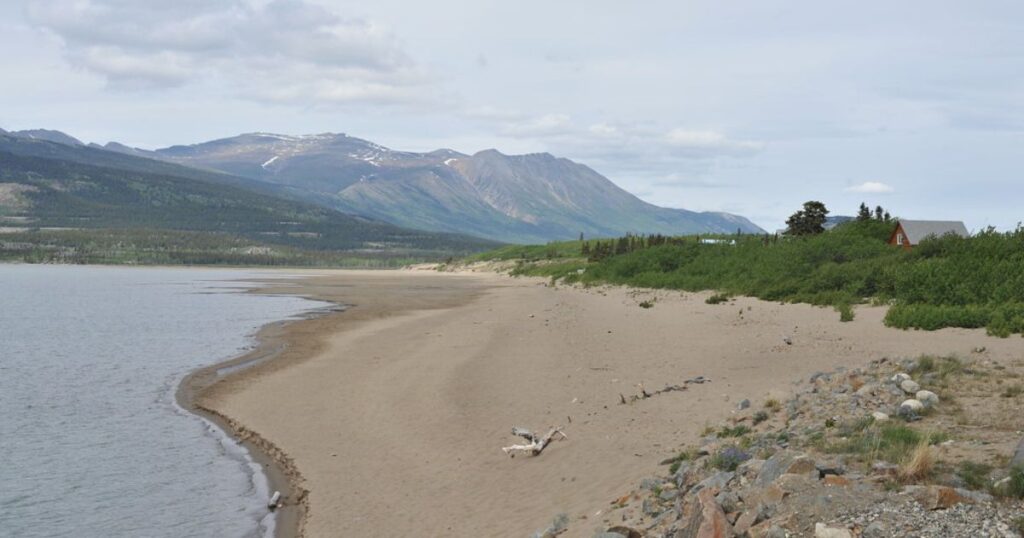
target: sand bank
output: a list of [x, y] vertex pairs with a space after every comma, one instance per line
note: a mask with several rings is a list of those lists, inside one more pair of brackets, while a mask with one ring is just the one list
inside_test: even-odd
[[[795, 380], [839, 366], [857, 366], [877, 358], [956, 353], [965, 357], [981, 346], [990, 358], [1020, 358], [1024, 339], [989, 339], [983, 331], [951, 329], [930, 333], [886, 329], [882, 324], [883, 308], [859, 308], [855, 322], [841, 323], [833, 310], [740, 299], [727, 304], [705, 305], [704, 294], [547, 286], [543, 281], [486, 274], [339, 271], [268, 286], [263, 292], [295, 294], [352, 305], [347, 311], [277, 327], [279, 334], [263, 340], [283, 344], [275, 359], [217, 381], [199, 393], [196, 402], [278, 460], [293, 485], [289, 499], [302, 498], [301, 509], [290, 517], [303, 536], [527, 536], [564, 511], [575, 520], [605, 505], [657, 470], [657, 463], [697, 439], [707, 424], [726, 418], [745, 397], [755, 402], [788, 392]], [[508, 433], [513, 425], [541, 429], [560, 424], [570, 436], [535, 458], [508, 458], [499, 448], [516, 441]], [[639, 393], [638, 382], [654, 390], [700, 375], [712, 382], [622, 406], [619, 397]], [[573, 524], [579, 536], [590, 536], [588, 525]], [[644, 300], [654, 300], [652, 309], [638, 306]]]

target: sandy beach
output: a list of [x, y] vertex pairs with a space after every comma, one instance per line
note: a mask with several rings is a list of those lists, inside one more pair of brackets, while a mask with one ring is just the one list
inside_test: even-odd
[[[728, 417], [743, 398], [756, 403], [789, 393], [795, 381], [838, 366], [855, 367], [881, 357], [911, 357], [926, 353], [968, 356], [979, 346], [995, 359], [1020, 358], [1024, 340], [988, 338], [982, 330], [947, 329], [930, 333], [884, 328], [884, 308], [860, 307], [854, 322], [842, 323], [834, 310], [741, 298], [723, 305], [705, 305], [706, 294], [603, 288], [552, 287], [539, 279], [518, 279], [487, 273], [334, 271], [271, 284], [257, 292], [293, 294], [350, 305], [346, 311], [263, 329], [259, 354], [273, 350], [273, 358], [220, 380], [196, 384], [198, 406], [221, 418], [221, 423], [275, 460], [291, 487], [281, 531], [308, 537], [361, 536], [528, 536], [562, 512], [578, 522], [585, 515], [593, 524], [574, 524], [569, 536], [590, 536], [603, 519], [595, 513], [641, 479], [658, 471], [658, 462], [698, 439], [706, 425]], [[552, 444], [541, 456], [509, 458], [500, 448], [519, 441], [508, 433], [514, 425], [540, 430], [562, 425], [569, 439]], [[653, 391], [700, 375], [712, 381], [623, 406], [619, 399], [640, 393], [639, 383]], [[640, 308], [641, 301], [653, 301], [653, 308]]]

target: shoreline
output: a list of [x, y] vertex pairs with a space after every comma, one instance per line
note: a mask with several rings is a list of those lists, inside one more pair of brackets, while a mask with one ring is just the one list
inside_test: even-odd
[[[258, 348], [242, 356], [195, 372], [191, 408], [210, 419], [279, 471], [274, 487], [288, 496], [275, 529], [277, 536], [330, 536], [339, 529], [370, 535], [432, 532], [454, 536], [487, 535], [518, 536], [543, 528], [556, 512], [581, 520], [658, 467], [658, 462], [697, 440], [707, 424], [730, 417], [741, 398], [783, 398], [792, 391], [794, 381], [815, 371], [858, 366], [874, 358], [949, 353], [965, 354], [984, 343], [991, 357], [1017, 356], [1024, 348], [1019, 341], [994, 339], [977, 330], [949, 329], [928, 333], [883, 327], [884, 307], [860, 307], [853, 323], [842, 323], [829, 311], [807, 305], [783, 305], [741, 297], [719, 306], [705, 304], [705, 294], [612, 287], [589, 288], [551, 287], [543, 280], [484, 274], [344, 270], [271, 281], [249, 293], [284, 294], [351, 306], [344, 312], [269, 324], [257, 333]], [[498, 448], [509, 441], [508, 426], [545, 427], [555, 420], [570, 427], [570, 441], [556, 444], [541, 457], [508, 459]], [[656, 387], [700, 375], [713, 382], [632, 405], [619, 405], [620, 394], [635, 394], [638, 382]], [[219, 377], [217, 371], [245, 364], [250, 366]], [[589, 536], [592, 529], [579, 529], [568, 536]], [[533, 491], [532, 496], [508, 495], [509, 491]], [[649, 309], [637, 305], [648, 300], [658, 305]], [[461, 441], [451, 444], [453, 430]]]
[[[182, 409], [210, 422], [232, 441], [246, 450], [252, 461], [260, 466], [267, 482], [269, 496], [278, 491], [283, 495], [278, 508], [268, 513], [274, 518], [274, 538], [297, 538], [302, 536], [302, 525], [307, 510], [306, 499], [307, 491], [301, 487], [303, 479], [292, 459], [278, 447], [230, 417], [200, 402], [203, 396], [220, 382], [229, 377], [237, 375], [279, 358], [288, 347], [286, 334], [288, 326], [309, 320], [344, 314], [347, 305], [324, 299], [291, 294], [297, 297], [331, 303], [331, 305], [305, 311], [296, 318], [269, 322], [259, 327], [252, 337], [255, 341], [254, 347], [240, 355], [194, 370], [183, 377], [175, 390], [175, 400]], [[266, 295], [290, 295], [282, 292], [263, 293], [268, 285], [285, 283], [300, 278], [309, 278], [313, 275], [297, 275], [291, 278], [276, 280], [246, 280], [254, 285], [245, 288], [242, 292]]]

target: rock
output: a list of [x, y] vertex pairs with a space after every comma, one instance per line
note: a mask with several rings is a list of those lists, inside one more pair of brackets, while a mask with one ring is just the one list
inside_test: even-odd
[[986, 503], [994, 501], [994, 497], [986, 492], [970, 490], [962, 488], [955, 488], [957, 493], [967, 499], [975, 503]]
[[739, 401], [738, 408], [740, 410], [744, 410], [749, 408], [751, 404], [750, 400], [749, 399], [745, 399], [740, 402]]
[[879, 521], [875, 521], [868, 525], [861, 533], [862, 538], [885, 538], [889, 536], [888, 530], [885, 524]]
[[721, 506], [722, 510], [726, 513], [738, 512], [740, 508], [740, 500], [738, 495], [734, 492], [729, 492], [728, 491], [719, 493], [716, 497], [716, 501]]
[[606, 532], [608, 534], [616, 534], [621, 536], [624, 538], [642, 538], [642, 533], [636, 530], [629, 527], [623, 526], [616, 526], [608, 529]]
[[830, 527], [820, 522], [815, 524], [815, 529], [814, 538], [853, 538], [853, 534], [849, 529], [843, 528]]
[[894, 476], [898, 474], [899, 466], [897, 465], [882, 461], [877, 461], [872, 466], [872, 474], [883, 476]]
[[645, 515], [654, 516], [659, 514], [663, 511], [661, 507], [656, 501], [650, 498], [643, 499], [641, 510]]
[[641, 481], [640, 489], [649, 491], [653, 491], [655, 488], [659, 488], [661, 484], [661, 480], [653, 478], [646, 478]]
[[874, 394], [874, 389], [870, 384], [865, 384], [856, 390], [855, 393], [858, 396], [865, 397], [870, 396]]
[[696, 500], [685, 504], [683, 508], [683, 526], [674, 534], [675, 538], [728, 538], [733, 536], [733, 530], [722, 509], [715, 500], [712, 491], [708, 489], [703, 489], [696, 495]]
[[658, 498], [663, 501], [670, 501], [676, 498], [679, 494], [678, 490], [674, 488], [669, 488], [671, 489], [666, 489], [661, 492]]
[[793, 493], [807, 490], [813, 487], [817, 480], [817, 473], [813, 477], [807, 474], [794, 474], [788, 473], [782, 475], [773, 483], [786, 493]]
[[844, 477], [836, 475], [826, 475], [823, 480], [824, 485], [828, 486], [845, 487], [849, 486], [851, 484], [850, 480]]
[[691, 489], [690, 493], [695, 494], [704, 491], [711, 491], [712, 495], [716, 495], [725, 488], [728, 484], [735, 476], [734, 472], [721, 471], [706, 478]]
[[904, 381], [911, 380], [911, 378], [908, 374], [900, 372], [896, 374], [891, 377], [891, 381], [898, 386], [902, 384]]
[[889, 415], [883, 412], [875, 411], [871, 413], [872, 418], [877, 422], [883, 422], [889, 420]]
[[733, 528], [734, 532], [737, 536], [743, 536], [756, 523], [757, 523], [759, 512], [756, 508], [751, 508], [742, 513], [735, 523]]
[[752, 479], [756, 478], [760, 471], [763, 465], [765, 460], [757, 459], [750, 459], [740, 464], [737, 468], [736, 475]]
[[931, 391], [925, 390], [920, 390], [915, 393], [915, 398], [919, 401], [926, 407], [932, 407], [939, 403], [939, 399], [938, 395]]
[[919, 400], [913, 399], [907, 399], [900, 404], [898, 411], [899, 416], [906, 418], [913, 418], [918, 416], [924, 409], [924, 405]]
[[784, 474], [802, 474], [813, 475], [816, 479], [818, 474], [814, 461], [806, 456], [786, 451], [777, 452], [762, 464], [761, 470], [757, 477], [756, 484], [760, 486], [766, 486], [772, 483], [778, 478]]
[[747, 535], [751, 538], [788, 538], [788, 533], [783, 529], [771, 521], [764, 521], [750, 528]]
[[677, 487], [681, 492], [688, 487], [693, 479], [693, 474], [694, 476], [692, 465], [688, 462], [682, 462], [679, 468], [673, 476], [673, 479]]
[[909, 486], [904, 490], [907, 492], [925, 508], [929, 510], [943, 510], [962, 503], [974, 501], [958, 493], [956, 489], [946, 486]]
[[920, 390], [921, 390], [920, 385], [912, 380], [908, 379], [903, 381], [899, 384], [900, 388], [907, 394], [914, 394]]
[[828, 475], [844, 475], [846, 472], [846, 468], [842, 461], [838, 460], [825, 460], [816, 462], [816, 468], [819, 474], [819, 477], [824, 477]]
[[1010, 463], [1010, 468], [1018, 466], [1024, 465], [1024, 438], [1022, 438], [1017, 445], [1013, 456]]

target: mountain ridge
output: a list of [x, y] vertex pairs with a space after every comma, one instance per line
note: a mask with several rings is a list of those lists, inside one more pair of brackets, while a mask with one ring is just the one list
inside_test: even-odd
[[589, 237], [619, 236], [629, 233], [674, 235], [696, 233], [763, 233], [762, 229], [743, 217], [723, 212], [699, 212], [655, 206], [634, 196], [588, 166], [547, 152], [508, 155], [493, 147], [468, 154], [445, 148], [422, 153], [396, 150], [343, 133], [288, 135], [258, 131], [191, 144], [180, 144], [154, 150], [135, 148], [116, 142], [86, 144], [57, 130], [12, 131], [9, 136], [45, 140], [181, 165], [208, 180], [310, 203], [408, 228], [451, 233], [466, 233], [502, 242], [534, 243], [575, 238], [581, 233]]
[[446, 148], [422, 153], [395, 150], [345, 134], [285, 135], [255, 132], [189, 145], [178, 145], [153, 151], [162, 158], [191, 166], [219, 170], [263, 182], [285, 185], [296, 190], [303, 199], [348, 212], [363, 214], [408, 227], [440, 231], [461, 231], [496, 240], [515, 242], [543, 242], [577, 237], [581, 233], [591, 237], [658, 233], [675, 235], [691, 233], [763, 233], [762, 229], [743, 217], [721, 212], [699, 212], [655, 206], [630, 194], [588, 166], [545, 152], [511, 156], [491, 147], [470, 155]]

